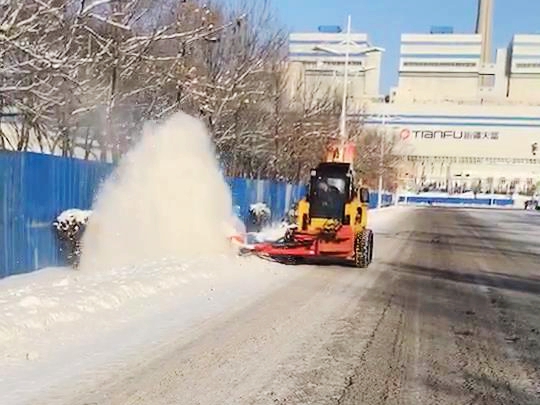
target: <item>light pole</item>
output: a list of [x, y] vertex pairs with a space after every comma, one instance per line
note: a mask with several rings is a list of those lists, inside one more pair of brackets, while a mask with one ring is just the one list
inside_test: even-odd
[[351, 17], [349, 14], [347, 24], [346, 47], [345, 57], [344, 72], [343, 94], [342, 101], [342, 107], [340, 123], [341, 152], [343, 155], [345, 147], [345, 144], [347, 140], [347, 132], [346, 123], [347, 113], [348, 71], [349, 63], [350, 47], [351, 21]]
[[384, 146], [385, 148], [386, 128], [386, 123], [387, 117], [386, 106], [384, 111], [383, 111], [381, 123], [383, 130], [382, 135], [379, 130], [380, 140], [380, 157], [379, 168], [378, 191], [378, 195], [377, 208], [382, 208], [383, 182], [384, 160], [385, 155]]
[[[344, 71], [343, 78], [344, 76], [342, 102], [342, 109], [340, 119], [340, 128], [341, 150], [344, 151], [345, 145], [348, 139], [347, 126], [346, 127], [347, 115], [348, 89], [350, 57], [350, 49], [351, 45], [354, 45], [351, 39], [351, 17], [349, 14], [347, 21], [347, 27], [345, 43], [346, 47], [345, 54]], [[368, 54], [374, 52], [384, 52], [384, 48], [375, 47], [369, 46], [371, 47], [359, 49], [359, 52], [363, 54]], [[360, 69], [353, 69], [353, 72], [365, 72], [376, 69], [374, 67], [365, 67], [365, 66]], [[318, 46], [317, 49], [334, 54], [336, 51], [324, 46]]]

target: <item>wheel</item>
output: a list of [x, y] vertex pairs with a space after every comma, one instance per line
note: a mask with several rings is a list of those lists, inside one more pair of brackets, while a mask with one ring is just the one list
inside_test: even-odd
[[355, 240], [355, 265], [359, 268], [367, 268], [371, 262], [373, 253], [373, 234], [371, 230], [366, 229], [356, 235]]
[[369, 234], [369, 243], [370, 247], [369, 252], [370, 250], [369, 259], [369, 263], [371, 264], [373, 260], [374, 250], [374, 238], [373, 231], [369, 229], [370, 230], [367, 230]]

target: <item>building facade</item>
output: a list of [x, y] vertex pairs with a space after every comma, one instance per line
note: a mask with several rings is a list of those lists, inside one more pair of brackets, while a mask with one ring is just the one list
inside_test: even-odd
[[392, 100], [397, 103], [425, 102], [458, 100], [471, 101], [478, 99], [481, 62], [481, 55], [482, 41], [480, 35], [470, 34], [403, 34], [401, 38], [401, 49], [398, 85], [392, 92]]
[[[379, 87], [382, 49], [372, 46], [366, 34], [336, 32], [296, 33], [289, 37], [289, 97], [296, 100], [311, 101], [332, 98], [341, 99], [343, 89], [346, 51], [349, 50], [348, 111], [350, 120], [360, 120], [369, 128], [381, 130], [396, 141], [396, 151], [403, 158], [400, 173], [401, 187], [412, 190], [426, 187], [450, 191], [479, 188], [485, 191], [507, 192], [516, 191], [529, 192], [540, 180], [540, 44], [540, 35], [515, 35], [507, 49], [498, 49], [491, 58], [490, 21], [485, 18], [479, 20], [476, 34], [455, 33], [447, 26], [443, 32], [435, 30], [428, 34], [402, 34], [401, 39], [399, 74], [398, 83], [386, 100], [380, 96]], [[492, 4], [483, 8], [492, 14]]]
[[527, 103], [540, 104], [540, 35], [515, 35], [508, 49], [508, 82], [507, 95], [510, 102], [519, 103]]
[[529, 192], [540, 180], [540, 106], [473, 104], [448, 103], [392, 103], [388, 104], [374, 103], [368, 105], [366, 110], [353, 118], [363, 120], [367, 126], [377, 127], [390, 139], [394, 139], [396, 152], [403, 157], [400, 172], [401, 187], [411, 190], [428, 188], [448, 191], [471, 190], [479, 186], [484, 192]]
[[[365, 103], [362, 111], [356, 114], [368, 125], [379, 128], [385, 124], [384, 131], [396, 140], [397, 152], [403, 159], [401, 170], [401, 186], [410, 189], [468, 190], [478, 188], [484, 191], [511, 192], [532, 192], [540, 182], [540, 48], [540, 35], [515, 35], [507, 49], [498, 49], [492, 58], [490, 47], [491, 41], [489, 17], [483, 16], [474, 34], [435, 33], [429, 34], [403, 34], [401, 38], [401, 53], [398, 85], [391, 90], [390, 103]], [[481, 9], [491, 15], [493, 3], [488, 1]]]
[[357, 33], [348, 33], [336, 32], [292, 33], [289, 38], [288, 69], [289, 67], [288, 97], [292, 100], [308, 102], [324, 100], [330, 98], [341, 100], [343, 94], [346, 53], [349, 52], [348, 75], [348, 101], [351, 108], [357, 109], [364, 100], [379, 97], [379, 90], [381, 59], [382, 49], [372, 46], [369, 41], [367, 34]]

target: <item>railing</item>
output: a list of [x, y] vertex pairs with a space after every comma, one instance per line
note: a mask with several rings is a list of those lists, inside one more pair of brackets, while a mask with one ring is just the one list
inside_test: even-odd
[[462, 206], [487, 206], [506, 207], [510, 207], [514, 205], [514, 200], [510, 198], [478, 198], [456, 197], [440, 197], [418, 196], [399, 196], [398, 201], [401, 204], [426, 205], [439, 205]]

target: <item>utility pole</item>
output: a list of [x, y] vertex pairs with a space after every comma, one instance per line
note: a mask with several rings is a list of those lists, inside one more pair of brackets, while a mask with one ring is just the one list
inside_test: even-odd
[[341, 154], [344, 155], [345, 149], [345, 145], [348, 138], [347, 131], [346, 123], [347, 117], [348, 75], [349, 62], [350, 54], [350, 45], [351, 41], [350, 37], [351, 31], [351, 16], [349, 15], [348, 17], [346, 39], [346, 49], [345, 54], [344, 75], [343, 92], [342, 103], [342, 109], [340, 123]]
[[382, 117], [382, 121], [381, 123], [383, 128], [383, 132], [380, 136], [380, 165], [379, 169], [378, 190], [378, 195], [377, 208], [382, 208], [383, 182], [384, 160], [385, 151], [384, 150], [385, 145], [386, 129], [386, 117], [387, 119], [386, 111], [384, 111]]

